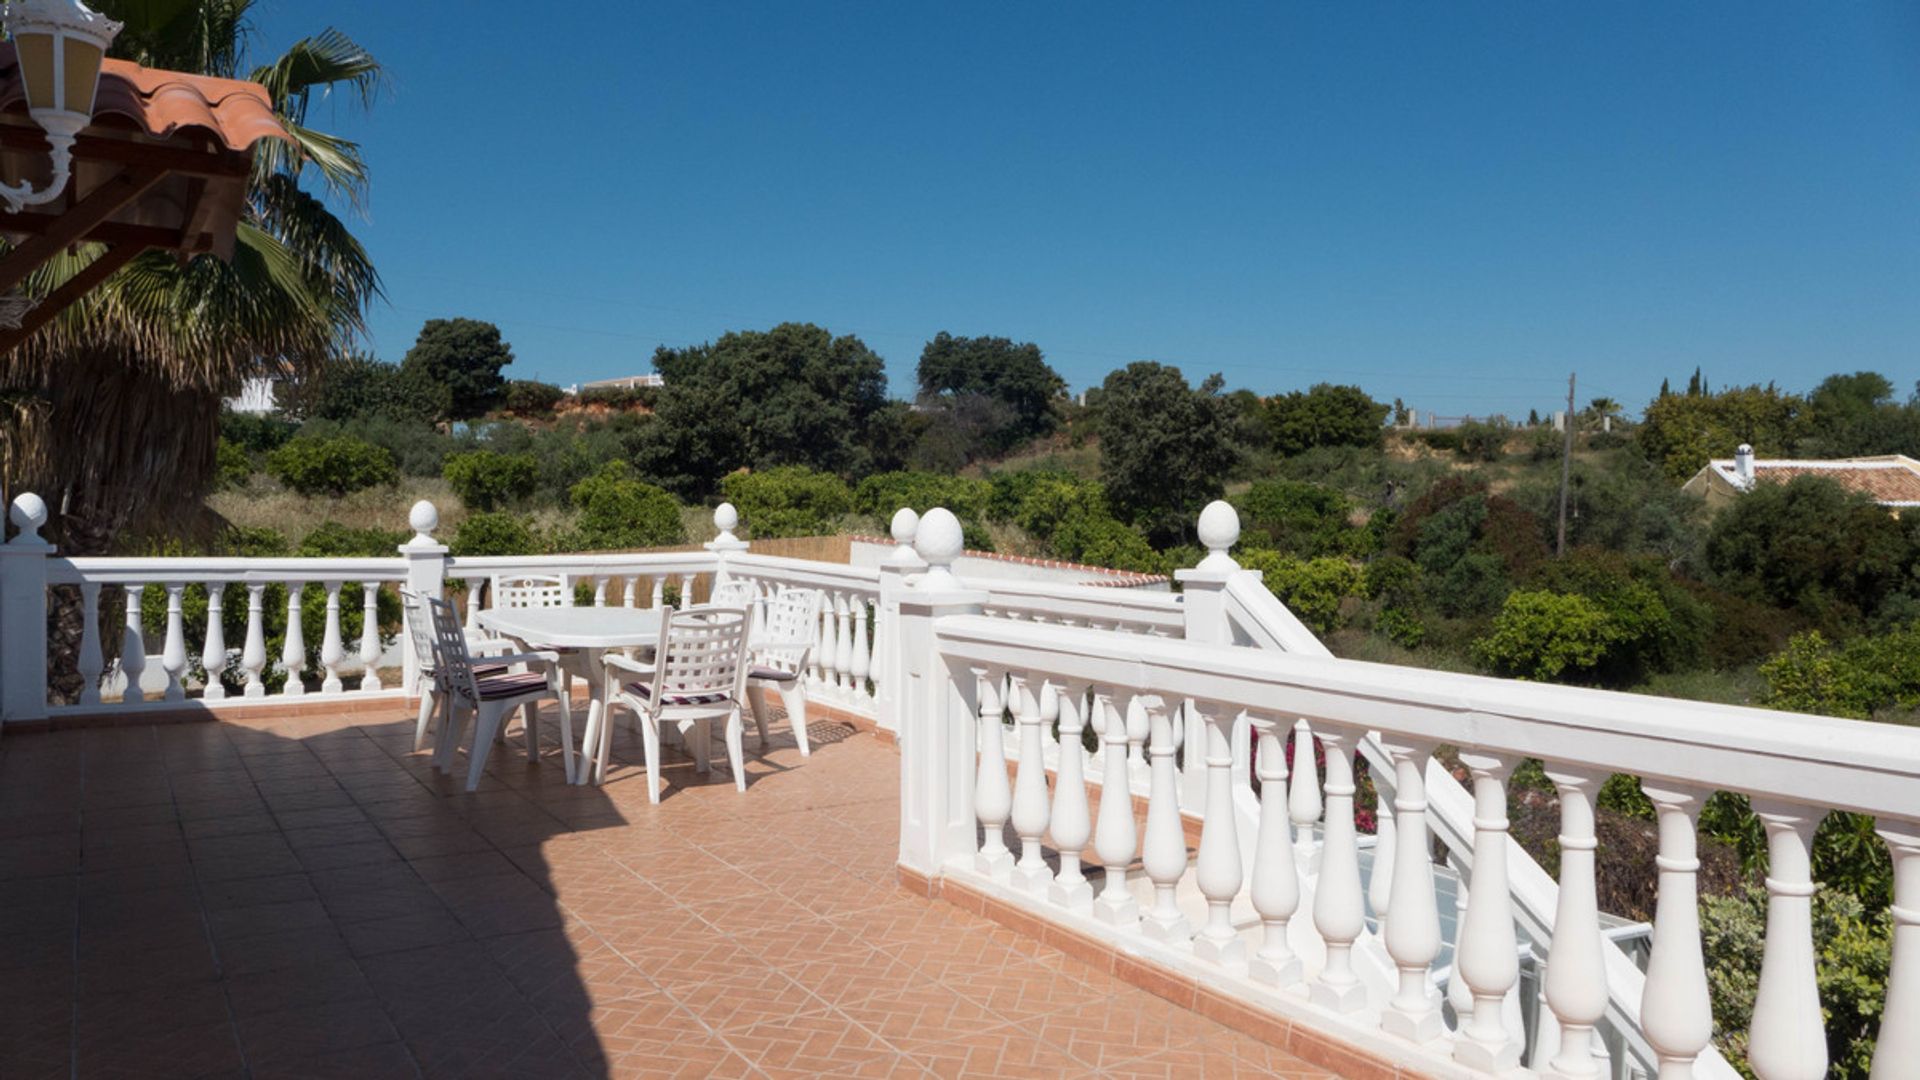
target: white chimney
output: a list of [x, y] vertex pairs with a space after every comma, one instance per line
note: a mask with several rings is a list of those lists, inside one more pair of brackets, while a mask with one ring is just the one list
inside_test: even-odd
[[1753, 449], [1749, 444], [1742, 443], [1738, 446], [1734, 460], [1734, 471], [1737, 484], [1743, 489], [1751, 488], [1754, 478]]

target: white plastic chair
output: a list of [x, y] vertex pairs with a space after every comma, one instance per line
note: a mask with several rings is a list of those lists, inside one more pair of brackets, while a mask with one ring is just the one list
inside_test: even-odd
[[767, 744], [767, 689], [779, 692], [801, 757], [811, 756], [807, 728], [807, 699], [804, 676], [817, 640], [823, 596], [820, 590], [785, 587], [764, 602], [762, 623], [749, 645], [750, 663], [746, 687], [762, 750]]
[[613, 710], [620, 705], [632, 710], [641, 725], [651, 802], [659, 802], [659, 759], [661, 726], [670, 726], [691, 741], [697, 771], [710, 772], [711, 721], [724, 720], [728, 759], [738, 791], [746, 788], [741, 735], [741, 700], [745, 683], [748, 616], [745, 609], [705, 606], [676, 612], [671, 607], [663, 610], [660, 635], [651, 665], [616, 655], [604, 656], [606, 716], [597, 753], [602, 775], [610, 748]]
[[[418, 664], [418, 677], [415, 690], [420, 702], [412, 748], [417, 751], [424, 748], [432, 715], [441, 709], [446, 699], [435, 657], [432, 616], [420, 594], [401, 588], [405, 624], [411, 638]], [[480, 655], [474, 665], [474, 674], [481, 679], [509, 673], [510, 665], [488, 658], [490, 654], [511, 653], [518, 648], [516, 643], [503, 639], [487, 639], [468, 636], [469, 651]]]
[[515, 709], [523, 709], [528, 762], [539, 761], [538, 704], [549, 695], [559, 703], [563, 768], [570, 783], [576, 772], [567, 679], [554, 652], [538, 651], [490, 657], [494, 663], [538, 665], [546, 670], [495, 675], [483, 678], [477, 675], [457, 611], [446, 601], [424, 597], [432, 613], [434, 661], [447, 702], [447, 722], [443, 724], [436, 746], [433, 765], [443, 773], [451, 772], [453, 756], [458, 746], [465, 713], [476, 714], [466, 790], [476, 790], [493, 742], [501, 731], [504, 718]]
[[573, 606], [573, 599], [568, 580], [564, 575], [515, 574], [494, 576], [492, 580], [492, 608], [552, 608]]

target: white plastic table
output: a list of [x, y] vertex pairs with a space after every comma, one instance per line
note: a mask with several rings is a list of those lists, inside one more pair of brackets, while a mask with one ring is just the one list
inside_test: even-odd
[[581, 745], [588, 764], [576, 774], [575, 783], [604, 782], [603, 756], [597, 752], [600, 740], [610, 738], [611, 732], [602, 730], [606, 723], [604, 653], [611, 649], [657, 646], [661, 623], [660, 610], [623, 607], [561, 607], [553, 608], [506, 608], [481, 611], [479, 624], [496, 634], [518, 640], [530, 647], [567, 649], [562, 655], [563, 667], [589, 681], [590, 705]]

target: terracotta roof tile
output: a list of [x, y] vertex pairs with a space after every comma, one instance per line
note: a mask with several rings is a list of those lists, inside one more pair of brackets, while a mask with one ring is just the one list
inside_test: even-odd
[[1813, 463], [1779, 463], [1755, 462], [1756, 480], [1785, 483], [1801, 475], [1817, 475], [1830, 479], [1849, 491], [1861, 492], [1882, 503], [1920, 502], [1920, 474], [1905, 466], [1893, 463], [1871, 467], [1832, 468]]
[[[149, 135], [165, 139], [184, 129], [203, 129], [231, 151], [245, 151], [263, 138], [288, 138], [264, 87], [251, 82], [146, 68], [127, 60], [107, 59], [103, 65], [95, 111], [96, 120], [119, 116]], [[24, 93], [12, 44], [0, 45], [0, 110], [25, 110]]]

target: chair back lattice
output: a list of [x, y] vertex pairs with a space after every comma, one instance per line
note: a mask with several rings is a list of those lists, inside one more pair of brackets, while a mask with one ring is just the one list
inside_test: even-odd
[[434, 645], [435, 639], [432, 615], [421, 596], [411, 590], [401, 589], [404, 619], [423, 678], [436, 678], [438, 669]]
[[757, 582], [750, 580], [737, 578], [714, 584], [707, 605], [717, 607], [751, 608], [759, 597]]
[[493, 608], [555, 608], [572, 606], [572, 596], [567, 579], [562, 575], [543, 575], [524, 574], [498, 577], [493, 579], [492, 604]]
[[475, 704], [479, 701], [479, 692], [464, 629], [457, 609], [447, 601], [430, 597], [420, 597], [431, 608], [432, 634], [431, 645], [434, 670], [444, 692], [458, 695]]
[[786, 671], [799, 671], [808, 664], [812, 648], [817, 644], [824, 598], [821, 590], [796, 587], [784, 587], [765, 601], [762, 631], [756, 643], [759, 663]]
[[650, 700], [669, 708], [676, 702], [711, 706], [740, 699], [745, 683], [748, 612], [743, 608], [703, 606], [678, 611], [668, 608], [664, 613]]

